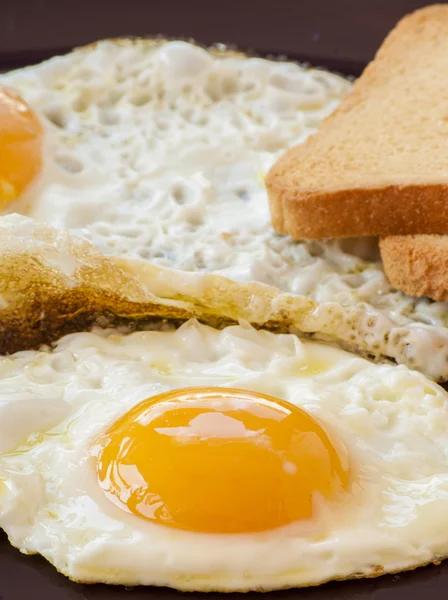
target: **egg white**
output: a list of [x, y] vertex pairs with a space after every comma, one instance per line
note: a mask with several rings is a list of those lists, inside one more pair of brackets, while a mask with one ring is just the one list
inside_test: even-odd
[[448, 346], [447, 313], [445, 304], [410, 299], [391, 288], [382, 271], [375, 241], [365, 239], [299, 243], [273, 233], [263, 181], [264, 174], [285, 149], [308, 138], [352, 86], [348, 80], [320, 69], [306, 69], [296, 64], [222, 52], [210, 52], [186, 42], [156, 42], [149, 40], [108, 40], [16, 72], [0, 75], [0, 85], [12, 86], [37, 111], [45, 127], [44, 169], [40, 178], [9, 211], [22, 212], [56, 227], [69, 229], [91, 240], [103, 253], [115, 256], [139, 257], [156, 265], [188, 271], [218, 273], [238, 282], [263, 282], [289, 293], [309, 296], [321, 304], [335, 303], [360, 309], [389, 321], [390, 329], [402, 327], [395, 337], [363, 328], [356, 345], [374, 355], [398, 356], [398, 360], [440, 381], [448, 378], [446, 357]]
[[[224, 590], [275, 589], [321, 583], [327, 580], [403, 570], [448, 556], [446, 532], [448, 525], [448, 398], [442, 388], [402, 366], [376, 365], [341, 350], [317, 343], [299, 341], [294, 335], [278, 335], [238, 325], [221, 331], [190, 321], [176, 331], [150, 331], [127, 334], [111, 331], [72, 334], [59, 341], [55, 349], [23, 352], [0, 360], [0, 438], [4, 444], [0, 458], [0, 525], [7, 533], [12, 544], [25, 553], [40, 553], [72, 580], [133, 585], [165, 585], [184, 590]], [[96, 482], [95, 461], [90, 449], [95, 439], [120, 416], [145, 398], [170, 389], [199, 385], [239, 387], [271, 394], [304, 408], [324, 422], [336, 444], [345, 445], [353, 471], [354, 483], [344, 499], [320, 507], [313, 520], [258, 534], [200, 534], [158, 526], [124, 511], [106, 499]], [[34, 411], [21, 410], [30, 397], [35, 399]]]

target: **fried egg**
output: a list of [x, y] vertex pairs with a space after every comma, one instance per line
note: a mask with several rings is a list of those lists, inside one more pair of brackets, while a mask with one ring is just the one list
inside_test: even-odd
[[[267, 60], [219, 50], [207, 51], [190, 43], [111, 39], [25, 69], [0, 76], [0, 126], [15, 142], [16, 150], [0, 167], [0, 201], [4, 212], [19, 212], [90, 239], [105, 255], [137, 257], [164, 268], [220, 274], [235, 282], [262, 282], [291, 294], [308, 296], [321, 305], [336, 303], [345, 307], [357, 307], [389, 324], [387, 334], [364, 329], [355, 345], [373, 355], [394, 356], [438, 380], [448, 380], [448, 341], [446, 304], [411, 299], [391, 289], [381, 268], [375, 243], [369, 239], [299, 243], [273, 232], [262, 177], [285, 149], [306, 139], [333, 110], [351, 86], [349, 80], [323, 70], [307, 69], [293, 63]], [[15, 114], [5, 129], [6, 117]], [[406, 352], [399, 350], [405, 338]], [[0, 137], [0, 149], [6, 140]]]
[[177, 329], [128, 333], [110, 330], [71, 334], [61, 339], [53, 349], [21, 352], [0, 360], [0, 524], [13, 544], [25, 553], [40, 553], [71, 580], [132, 585], [164, 585], [183, 590], [267, 590], [318, 584], [331, 579], [375, 575], [412, 568], [448, 556], [448, 405], [445, 390], [404, 366], [378, 365], [334, 347], [299, 339], [293, 335], [258, 331], [244, 324], [219, 331], [191, 320]]

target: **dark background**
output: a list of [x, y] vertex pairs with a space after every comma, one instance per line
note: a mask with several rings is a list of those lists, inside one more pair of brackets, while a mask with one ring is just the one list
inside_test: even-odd
[[5, 64], [36, 61], [46, 57], [101, 38], [128, 35], [147, 35], [164, 34], [170, 36], [190, 37], [207, 44], [218, 42], [234, 44], [243, 49], [251, 48], [263, 54], [284, 54], [296, 59], [305, 60], [355, 74], [359, 73], [365, 63], [371, 59], [385, 35], [402, 15], [426, 4], [416, 0], [179, 0], [0, 0], [0, 60]]
[[[371, 58], [387, 33], [400, 17], [426, 3], [412, 0], [229, 0], [220, 2], [201, 0], [123, 0], [119, 2], [112, 0], [0, 0], [0, 70], [36, 61], [98, 39], [117, 36], [152, 36], [160, 34], [172, 37], [192, 38], [206, 44], [220, 42], [235, 45], [243, 50], [250, 49], [262, 55], [284, 55], [349, 74], [357, 75]], [[448, 600], [448, 563], [417, 570], [411, 573], [365, 580], [329, 584], [318, 588], [257, 595], [180, 594], [170, 590], [113, 588], [105, 586], [88, 586], [71, 583], [39, 557], [24, 557], [9, 545], [4, 534], [0, 533], [0, 600], [278, 600], [416, 600]]]

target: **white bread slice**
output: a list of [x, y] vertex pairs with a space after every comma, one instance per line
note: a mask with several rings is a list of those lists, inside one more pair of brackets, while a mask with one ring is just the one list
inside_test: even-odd
[[266, 180], [274, 229], [298, 239], [332, 238], [371, 235], [432, 234], [448, 234], [448, 5], [435, 5], [417, 11], [402, 19], [386, 39], [372, 62], [334, 113], [323, 122], [317, 134], [286, 153], [271, 169]]

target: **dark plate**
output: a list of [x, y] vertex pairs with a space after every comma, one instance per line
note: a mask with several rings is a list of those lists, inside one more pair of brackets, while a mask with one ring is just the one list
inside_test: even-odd
[[[359, 74], [389, 30], [403, 14], [425, 4], [416, 0], [223, 0], [217, 3], [210, 0], [127, 0], [123, 3], [112, 0], [77, 0], [72, 3], [55, 0], [0, 0], [0, 70], [35, 62], [79, 45], [103, 38], [118, 36], [163, 34], [174, 37], [193, 38], [206, 44], [224, 42], [265, 55], [283, 55], [353, 75]], [[86, 586], [70, 582], [40, 557], [26, 557], [10, 546], [5, 535], [0, 532], [0, 600], [180, 600], [184, 597], [202, 599], [200, 594], [182, 594], [162, 588], [126, 588], [101, 585]], [[448, 561], [443, 565], [421, 568], [409, 573], [366, 580], [332, 583], [316, 588], [270, 593], [261, 597], [267, 600], [419, 600], [448, 600]], [[222, 598], [237, 600], [243, 596], [208, 594], [207, 599]], [[248, 593], [247, 600], [258, 600], [261, 595]]]
[[126, 588], [118, 586], [76, 584], [68, 580], [43, 559], [37, 556], [25, 556], [9, 545], [5, 535], [0, 533], [0, 600], [203, 600], [335, 600], [418, 600], [448, 600], [448, 562], [438, 566], [432, 566], [418, 569], [412, 572], [391, 576], [384, 576], [373, 579], [330, 583], [319, 587], [262, 594], [252, 593], [243, 595], [211, 593], [206, 594], [181, 593], [165, 588]]

